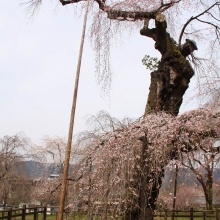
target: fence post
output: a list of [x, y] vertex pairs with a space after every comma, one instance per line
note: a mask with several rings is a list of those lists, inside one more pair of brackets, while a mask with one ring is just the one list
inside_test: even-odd
[[43, 210], [43, 220], [46, 220], [47, 208], [47, 206], [45, 206]]
[[34, 220], [38, 220], [38, 218], [37, 207], [35, 205], [34, 210]]
[[193, 220], [193, 208], [190, 208], [190, 220]]
[[174, 220], [174, 218], [175, 210], [173, 208], [172, 213], [172, 220]]
[[10, 220], [11, 220], [12, 214], [12, 208], [9, 208], [8, 212], [8, 216], [7, 219]]
[[167, 220], [167, 210], [165, 208], [165, 220]]
[[220, 210], [216, 209], [216, 220], [220, 220], [219, 217], [219, 211]]
[[26, 212], [26, 205], [23, 205], [22, 212], [22, 220], [25, 220]]
[[203, 212], [203, 220], [206, 220], [206, 212]]

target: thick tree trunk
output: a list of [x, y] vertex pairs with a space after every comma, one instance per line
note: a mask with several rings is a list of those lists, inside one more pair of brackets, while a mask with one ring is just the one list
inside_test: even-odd
[[171, 114], [178, 115], [180, 106], [181, 106], [184, 94], [188, 87], [191, 77], [195, 74], [190, 64], [185, 58], [178, 50], [173, 50], [175, 51], [170, 51], [164, 55], [163, 54], [159, 65], [158, 70], [151, 73], [151, 84], [147, 102], [145, 112], [147, 114], [152, 111], [164, 111]]
[[[141, 34], [152, 38], [155, 42], [155, 48], [160, 51], [162, 57], [158, 67], [158, 70], [151, 73], [151, 84], [145, 111], [145, 115], [157, 111], [164, 111], [174, 115], [178, 115], [181, 104], [182, 104], [183, 96], [188, 87], [190, 80], [195, 73], [190, 64], [182, 54], [175, 42], [166, 31], [166, 24], [165, 17], [160, 16], [156, 18], [155, 23], [156, 28], [150, 29], [145, 25], [143, 29], [140, 32]], [[159, 176], [149, 172], [146, 165], [147, 161], [147, 157], [146, 153], [147, 147], [147, 141], [143, 140], [143, 161], [142, 167], [143, 171], [141, 176], [140, 189], [139, 220], [153, 220], [153, 216], [155, 208], [155, 203], [159, 194], [159, 191], [162, 181], [163, 172]], [[153, 180], [153, 184], [149, 184], [149, 179]]]
[[194, 71], [184, 55], [183, 56], [176, 43], [170, 36], [166, 30], [167, 26], [166, 21], [164, 16], [159, 15], [156, 17], [155, 24], [156, 28], [150, 29], [145, 25], [143, 29], [141, 29], [140, 34], [151, 38], [155, 41], [155, 49], [159, 50], [162, 56], [161, 60], [159, 64], [158, 70], [151, 73], [151, 82], [150, 89], [146, 106], [145, 113], [146, 114], [153, 111], [164, 111], [172, 114], [177, 115], [182, 102], [183, 96], [188, 87], [190, 80], [194, 74]]
[[[161, 167], [161, 173], [156, 175], [154, 171], [152, 171], [152, 166], [150, 165], [151, 161], [147, 160], [148, 156], [149, 156], [147, 152], [148, 146], [148, 141], [146, 137], [141, 138], [142, 144], [141, 160], [140, 162], [141, 170], [138, 180], [139, 178], [138, 184], [139, 198], [138, 202], [134, 201], [135, 205], [128, 208], [123, 219], [126, 220], [153, 220], [154, 212], [154, 211], [156, 207], [156, 201], [159, 194], [159, 190], [162, 183], [162, 178], [164, 173], [163, 166], [162, 164]], [[148, 168], [151, 167], [151, 170]]]
[[156, 201], [159, 194], [159, 190], [161, 186], [162, 182], [162, 178], [164, 173], [163, 169], [160, 169], [163, 171], [159, 174], [155, 175], [154, 171], [148, 169], [150, 168], [147, 167], [150, 167], [149, 163], [152, 163], [147, 160], [148, 156], [147, 152], [148, 146], [148, 140], [145, 138], [142, 139], [143, 144], [142, 149], [142, 165], [141, 163], [142, 171], [140, 181], [140, 188], [139, 193], [140, 197], [139, 204], [139, 216], [138, 220], [153, 220], [154, 211], [156, 207]]

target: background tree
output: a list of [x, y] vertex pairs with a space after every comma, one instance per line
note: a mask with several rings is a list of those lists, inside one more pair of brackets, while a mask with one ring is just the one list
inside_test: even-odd
[[[177, 190], [176, 206], [176, 210], [189, 210], [189, 207], [198, 208], [198, 204], [195, 204], [195, 199], [199, 196], [197, 195], [201, 195], [201, 191], [197, 184], [190, 185], [190, 186], [183, 183], [182, 183], [178, 185]], [[163, 188], [160, 192], [160, 194], [158, 198], [157, 203], [158, 210], [170, 209], [171, 211], [173, 208], [173, 187], [168, 190]]]
[[[201, 75], [207, 72], [212, 76], [217, 73], [217, 59], [214, 53], [218, 52], [219, 40], [219, 1], [211, 0], [194, 1], [184, 0], [170, 0], [166, 1], [160, 0], [156, 1], [146, 0], [131, 0], [121, 1], [93, 0], [91, 6], [95, 10], [91, 10], [93, 14], [93, 21], [91, 29], [91, 38], [94, 44], [94, 48], [97, 53], [97, 65], [98, 79], [103, 82], [103, 88], [109, 88], [105, 85], [111, 80], [111, 71], [109, 64], [110, 39], [118, 33], [123, 33], [127, 30], [130, 22], [133, 28], [136, 23], [138, 28], [143, 27], [140, 31], [141, 35], [151, 38], [155, 43], [155, 49], [159, 51], [161, 55], [161, 59], [157, 70], [151, 73], [151, 84], [145, 111], [145, 117], [149, 113], [154, 111], [158, 112], [163, 111], [177, 116], [182, 102], [183, 96], [189, 85], [190, 80], [194, 74], [193, 64], [196, 70], [200, 70]], [[140, 186], [138, 194], [140, 199], [139, 214], [134, 214], [130, 213], [133, 219], [148, 219], [152, 218], [152, 209], [154, 209], [159, 187], [161, 181], [162, 171], [158, 177], [152, 180], [156, 184], [152, 184], [152, 194], [147, 194], [149, 180], [154, 174], [147, 168], [150, 157], [149, 151], [150, 147], [149, 137], [145, 135], [140, 139], [142, 143], [142, 148], [140, 152], [142, 170], [139, 184]], [[202, 59], [196, 58], [191, 52], [198, 49], [196, 43], [192, 40], [188, 40], [189, 36], [200, 41], [200, 45], [203, 45], [202, 51]], [[29, 10], [32, 6], [36, 11], [36, 7], [40, 5], [41, 0], [33, 0], [29, 2]], [[59, 0], [64, 5], [82, 2], [84, 0]], [[160, 169], [166, 164], [161, 161]], [[170, 157], [176, 157], [175, 152]], [[206, 37], [207, 33], [209, 37], [208, 42]], [[191, 54], [191, 59], [187, 58]], [[187, 15], [184, 18], [183, 14]], [[151, 117], [156, 117], [152, 114]], [[210, 77], [205, 79], [212, 79]]]
[[[42, 166], [43, 172], [41, 172], [41, 176], [35, 182], [34, 190], [32, 192], [32, 200], [40, 202], [43, 204], [58, 205], [62, 179], [62, 175], [64, 163], [65, 156], [66, 142], [65, 138], [56, 137], [52, 138], [47, 136], [42, 139], [42, 146], [34, 145], [32, 147], [32, 153], [34, 156], [33, 158], [35, 162], [39, 162]], [[77, 165], [83, 154], [81, 150], [78, 150], [78, 145], [73, 145], [70, 160], [70, 165], [68, 183], [68, 187], [71, 188], [71, 184], [75, 182], [75, 176], [70, 174], [77, 170]], [[67, 200], [67, 204], [71, 202]], [[34, 168], [38, 170], [38, 168]]]
[[217, 148], [213, 148], [213, 143], [209, 141], [211, 140], [205, 140], [203, 144], [199, 149], [195, 151], [185, 152], [181, 152], [181, 161], [182, 165], [190, 169], [195, 175], [198, 181], [201, 185], [205, 196], [206, 206], [207, 210], [212, 210], [213, 208], [213, 201], [214, 197], [213, 192], [213, 187], [215, 178], [214, 177], [214, 169], [217, 168], [217, 165], [220, 159], [220, 156], [219, 151]]
[[39, 181], [35, 181], [33, 189], [31, 195], [31, 201], [35, 203], [39, 203], [43, 205], [58, 205], [59, 201], [59, 197], [60, 191], [61, 182], [60, 178], [55, 178], [50, 180], [49, 178], [47, 179], [40, 179]]
[[13, 136], [4, 136], [0, 141], [0, 161], [1, 159], [0, 168], [0, 185], [1, 191], [0, 196], [1, 200], [4, 205], [9, 204], [17, 205], [22, 202], [27, 202], [30, 198], [30, 192], [31, 182], [29, 178], [26, 170], [25, 161], [29, 156], [28, 149], [30, 145], [29, 140], [24, 134], [20, 133]]
[[[65, 138], [56, 137], [52, 138], [46, 136], [42, 139], [42, 143], [41, 146], [35, 145], [32, 146], [32, 151], [35, 157], [34, 156], [34, 160], [40, 162], [44, 164], [54, 164], [54, 169], [50, 170], [50, 172], [57, 172], [55, 173], [61, 175], [62, 172], [65, 155], [65, 152], [66, 142]], [[46, 173], [47, 177], [52, 173]]]
[[207, 94], [205, 98], [202, 97], [204, 96], [199, 97], [200, 105], [200, 106], [205, 107], [212, 108], [214, 112], [215, 111], [219, 111], [220, 107], [220, 90], [218, 81], [218, 77], [216, 78], [217, 82], [214, 83], [215, 87], [215, 89], [211, 91], [211, 92]]
[[[214, 143], [209, 140], [204, 141], [203, 145], [198, 147], [196, 151], [182, 152], [180, 157], [181, 163], [184, 167], [189, 168], [196, 177], [198, 181], [201, 185], [205, 196], [206, 206], [207, 210], [212, 210], [213, 208], [214, 197], [216, 189], [213, 188], [217, 184], [218, 186], [218, 181], [215, 177], [215, 171], [217, 171], [219, 166], [218, 165], [220, 158], [219, 149], [219, 145], [218, 137]], [[219, 97], [220, 93], [219, 92], [218, 77], [216, 77], [214, 83], [216, 88], [209, 93], [205, 99], [201, 100], [201, 96], [200, 99], [203, 107], [208, 107], [212, 109], [212, 111], [219, 111]], [[212, 135], [215, 136], [215, 134]]]

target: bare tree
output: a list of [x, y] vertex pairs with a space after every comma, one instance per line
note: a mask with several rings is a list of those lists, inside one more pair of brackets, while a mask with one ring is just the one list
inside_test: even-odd
[[214, 174], [214, 168], [216, 168], [218, 163], [220, 159], [219, 149], [215, 148], [212, 147], [213, 143], [213, 139], [212, 141], [209, 140], [196, 151], [185, 152], [181, 152], [181, 161], [182, 165], [190, 169], [195, 175], [198, 181], [201, 185], [205, 196], [206, 203], [206, 207], [209, 211], [213, 209], [213, 196]]
[[31, 184], [30, 180], [29, 180], [24, 161], [29, 157], [28, 150], [29, 145], [30, 147], [29, 139], [21, 133], [11, 136], [4, 136], [0, 141], [0, 161], [1, 159], [0, 168], [0, 186], [1, 190], [0, 197], [4, 205], [9, 204], [16, 204], [22, 202], [27, 202], [30, 195], [29, 191]]
[[[201, 189], [196, 185], [198, 184], [189, 185], [182, 183], [178, 185], [177, 190], [176, 205], [175, 210], [189, 210], [189, 207], [198, 208], [198, 204], [194, 203], [196, 202], [196, 198], [198, 198], [198, 195], [202, 195]], [[172, 186], [172, 190], [164, 189], [161, 190], [157, 202], [158, 210], [163, 210], [168, 209], [172, 210], [173, 208], [173, 188]]]
[[[66, 139], [57, 136], [53, 138], [46, 136], [42, 139], [42, 144], [40, 145], [33, 145], [31, 149], [32, 157], [34, 160], [40, 162], [44, 164], [53, 164], [57, 166], [57, 171], [61, 176], [64, 163], [65, 155], [66, 144]], [[70, 161], [71, 164], [76, 164], [83, 153], [78, 147], [77, 145], [72, 146]]]
[[[214, 169], [218, 167], [219, 159], [220, 161], [219, 147], [219, 143], [218, 138], [216, 142], [217, 143], [213, 143], [213, 139], [208, 138], [202, 142], [198, 147], [196, 151], [181, 152], [180, 157], [181, 164], [186, 167], [190, 169], [195, 175], [198, 181], [201, 185], [205, 196], [206, 206], [207, 210], [213, 210], [213, 198], [214, 200], [213, 188], [215, 179], [214, 176]], [[208, 107], [212, 109], [212, 111], [219, 111], [219, 86], [215, 81], [215, 89], [208, 95], [206, 99], [202, 101], [203, 106]], [[213, 137], [217, 138], [217, 134], [213, 133]], [[217, 144], [217, 147], [213, 146]]]
[[[44, 170], [41, 174], [41, 176], [37, 178], [34, 185], [34, 189], [32, 192], [32, 196], [33, 200], [38, 201], [44, 204], [58, 205], [61, 186], [62, 176], [65, 156], [66, 142], [65, 138], [56, 137], [52, 138], [47, 136], [45, 136], [42, 140], [41, 146], [35, 145], [32, 146], [31, 151], [33, 156], [32, 157], [35, 162], [39, 162], [42, 166]], [[71, 173], [77, 169], [77, 165], [79, 161], [83, 155], [83, 151], [79, 150], [77, 145], [72, 146], [70, 161], [70, 167], [68, 181], [68, 187], [70, 188], [79, 177], [75, 176], [75, 172], [72, 176]]]

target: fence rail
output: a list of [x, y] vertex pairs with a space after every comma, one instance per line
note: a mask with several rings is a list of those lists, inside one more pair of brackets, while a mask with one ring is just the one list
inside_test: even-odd
[[[21, 208], [8, 208], [5, 210], [0, 210], [0, 220], [11, 220], [16, 217], [21, 217], [21, 220], [25, 220], [26, 216], [29, 215], [33, 215], [33, 220], [38, 220], [38, 214], [42, 214], [41, 219], [41, 220], [45, 220], [47, 219], [47, 215], [48, 213], [52, 214], [53, 213], [57, 214], [58, 212], [58, 206], [40, 206], [28, 207], [24, 206]], [[154, 219], [157, 219], [157, 217], [160, 217], [160, 219], [168, 220], [172, 219], [172, 220], [176, 219], [187, 218], [190, 220], [193, 220], [194, 218], [198, 218], [202, 220], [207, 220], [210, 218], [218, 220], [220, 220], [220, 211], [219, 209], [211, 210], [194, 210], [192, 207], [190, 210], [186, 211], [186, 210], [182, 211], [178, 210], [172, 210], [156, 211], [154, 215]], [[86, 216], [85, 210], [84, 212], [81, 210], [76, 211], [78, 212], [74, 211], [73, 214], [85, 214]], [[70, 213], [66, 212], [67, 219]]]
[[38, 214], [42, 214], [42, 216], [41, 220], [46, 220], [46, 216], [47, 216], [48, 209], [52, 209], [48, 212], [55, 213], [57, 212], [51, 210], [54, 208], [59, 208], [55, 206], [42, 206], [26, 207], [25, 205], [21, 208], [9, 208], [0, 211], [0, 220], [4, 220], [5, 219], [10, 220], [15, 217], [21, 217], [21, 220], [25, 220], [25, 217], [28, 215], [33, 215], [33, 220], [38, 220]]
[[156, 211], [154, 217], [160, 217], [164, 219], [165, 220], [170, 219], [174, 220], [172, 219], [188, 218], [189, 220], [193, 220], [194, 218], [198, 218], [202, 220], [205, 220], [210, 218], [218, 220], [220, 220], [220, 215], [219, 217], [220, 211], [219, 209], [211, 210], [194, 210], [192, 207], [191, 209], [186, 211], [187, 210], [182, 211], [178, 210], [167, 210], [159, 212], [160, 211]]

